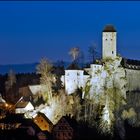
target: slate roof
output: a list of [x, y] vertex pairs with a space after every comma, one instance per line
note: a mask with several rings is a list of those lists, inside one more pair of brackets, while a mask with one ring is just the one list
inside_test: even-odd
[[121, 65], [126, 68], [132, 69], [136, 69], [137, 70], [138, 69], [139, 71], [140, 67], [140, 60], [134, 60], [130, 59], [122, 58]]
[[[62, 121], [63, 120], [65, 120], [65, 123], [69, 123], [68, 124], [72, 129], [76, 130], [77, 128], [78, 123], [77, 122], [74, 118], [70, 118], [72, 117], [65, 115], [67, 116], [62, 116], [61, 118], [54, 127], [53, 129], [56, 129], [54, 128], [62, 124], [63, 126]], [[63, 121], [63, 123], [64, 123], [64, 122]]]
[[49, 124], [53, 125], [53, 124], [44, 113], [38, 112], [38, 115], [41, 115]]
[[78, 64], [73, 62], [73, 63], [70, 64], [67, 68], [67, 70], [81, 70], [81, 69], [78, 65]]
[[76, 129], [78, 124], [76, 120], [75, 119], [68, 116], [63, 116], [63, 117], [69, 124], [73, 129]]
[[25, 108], [29, 102], [26, 102], [25, 101], [17, 103], [16, 108]]
[[116, 30], [113, 25], [106, 25], [103, 31], [104, 32], [116, 32]]

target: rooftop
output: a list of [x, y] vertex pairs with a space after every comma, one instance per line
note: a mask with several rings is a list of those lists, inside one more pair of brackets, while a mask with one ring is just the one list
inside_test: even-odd
[[113, 25], [106, 25], [103, 31], [104, 32], [116, 32], [116, 30]]
[[67, 70], [80, 70], [80, 68], [77, 63], [74, 62], [70, 64], [67, 68]]
[[140, 69], [140, 60], [135, 60], [123, 58], [121, 62], [121, 65], [126, 68], [133, 69], [137, 69], [135, 70]]
[[17, 103], [16, 108], [25, 108], [29, 102], [22, 101], [22, 102]]

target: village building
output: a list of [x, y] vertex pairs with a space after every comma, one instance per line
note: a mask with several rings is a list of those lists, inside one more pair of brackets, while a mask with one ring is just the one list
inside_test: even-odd
[[53, 135], [53, 139], [58, 140], [74, 140], [72, 139], [76, 138], [77, 126], [77, 122], [73, 119], [68, 116], [63, 116], [53, 128], [53, 132], [52, 130]]
[[33, 111], [34, 110], [34, 106], [30, 103], [32, 102], [21, 101], [17, 103], [15, 107], [15, 113], [19, 114], [17, 113], [23, 114], [29, 111]]
[[51, 132], [53, 127], [53, 124], [47, 117], [44, 113], [38, 112], [38, 113], [34, 119], [33, 118], [34, 122], [34, 124], [35, 122], [42, 131], [46, 131]]
[[22, 98], [23, 95], [24, 99], [24, 100], [29, 101], [33, 100], [35, 98], [41, 94], [41, 90], [42, 86], [40, 85], [27, 85], [29, 86], [21, 87], [19, 89], [19, 94]]
[[[68, 94], [72, 94], [73, 93], [79, 88], [79, 89], [83, 87], [85, 84], [89, 76], [86, 72], [78, 67], [76, 63], [74, 62], [69, 66], [68, 67], [65, 71], [65, 75], [61, 77], [61, 79], [63, 83], [63, 84], [65, 87], [65, 89]], [[84, 75], [85, 73], [87, 74], [85, 75]]]

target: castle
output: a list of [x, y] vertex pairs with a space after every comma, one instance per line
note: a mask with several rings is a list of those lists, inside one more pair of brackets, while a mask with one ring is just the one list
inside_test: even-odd
[[91, 99], [95, 92], [97, 94], [104, 92], [104, 86], [110, 87], [110, 88], [114, 86], [114, 85], [121, 89], [124, 95], [127, 91], [132, 91], [139, 90], [140, 88], [140, 61], [127, 59], [117, 56], [117, 32], [115, 28], [111, 25], [106, 25], [102, 33], [102, 63], [96, 64], [90, 64], [89, 68], [80, 69], [75, 63], [73, 63], [65, 70], [65, 74], [61, 78], [63, 84], [68, 95], [74, 93], [78, 88], [83, 90], [83, 98], [85, 95], [85, 93], [87, 89], [86, 86], [90, 87], [89, 92], [88, 90]]

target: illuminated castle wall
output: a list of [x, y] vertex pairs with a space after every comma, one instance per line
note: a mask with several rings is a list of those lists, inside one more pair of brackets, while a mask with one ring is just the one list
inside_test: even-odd
[[[136, 62], [137, 66], [133, 66], [135, 65], [131, 63], [130, 64], [126, 63], [122, 64], [122, 60], [123, 62], [125, 60], [121, 57], [117, 56], [117, 41], [116, 43], [117, 37], [117, 33], [115, 29], [112, 25], [107, 25], [104, 29], [102, 33], [102, 59], [105, 63], [97, 64], [90, 64], [90, 68], [86, 68], [82, 70], [80, 69], [73, 62], [65, 71], [65, 75], [63, 75], [61, 79], [66, 90], [67, 94], [71, 94], [75, 92], [77, 88], [82, 88], [83, 90], [83, 97], [85, 93], [84, 89], [87, 85], [87, 83], [90, 87], [90, 97], [91, 99], [94, 94], [99, 94], [104, 92], [104, 88], [105, 86], [109, 88], [113, 87], [115, 82], [116, 86], [122, 90], [122, 94], [124, 94], [129, 90], [134, 91], [132, 90], [140, 89], [139, 78], [140, 80], [140, 61]], [[110, 59], [112, 61], [107, 61]], [[126, 68], [125, 64], [126, 65], [128, 66]], [[132, 81], [131, 79], [133, 79], [133, 83]]]
[[[88, 69], [87, 73], [85, 68], [85, 70], [80, 70], [76, 64], [71, 64], [65, 71], [65, 75], [63, 75], [61, 79], [65, 88], [66, 92], [69, 94], [71, 94], [75, 92], [77, 88], [81, 88], [83, 89], [85, 88], [85, 84], [89, 81], [89, 84], [93, 86], [92, 87], [96, 87], [96, 89], [94, 92], [91, 90], [91, 93], [97, 92], [96, 90], [100, 90], [101, 88], [100, 84], [101, 85], [103, 86], [104, 80], [103, 82], [104, 74], [103, 69], [103, 65], [93, 64], [90, 65], [90, 68], [86, 68]], [[103, 40], [102, 55], [103, 59], [108, 58], [115, 58], [116, 56], [116, 32], [113, 26], [106, 26], [104, 30], [103, 31], [102, 42]], [[101, 72], [102, 71], [101, 75], [99, 72], [99, 71]], [[92, 89], [94, 88], [90, 88]]]

